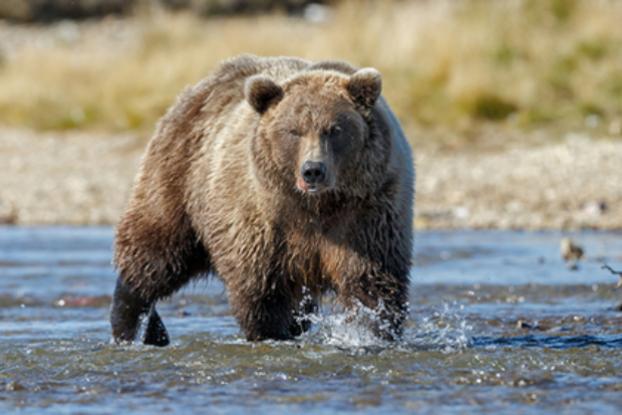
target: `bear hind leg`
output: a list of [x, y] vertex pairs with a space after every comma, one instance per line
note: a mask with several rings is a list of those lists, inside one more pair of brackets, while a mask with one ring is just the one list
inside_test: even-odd
[[[210, 268], [209, 257], [190, 229], [186, 228], [187, 232], [179, 233], [177, 238], [154, 233], [157, 229], [149, 228], [150, 233], [136, 238], [136, 229], [126, 229], [122, 223], [118, 230], [116, 261], [119, 275], [114, 293], [110, 318], [113, 340], [118, 343], [131, 342], [135, 340], [144, 316], [148, 317], [143, 343], [158, 346], [166, 346], [170, 341], [164, 324], [155, 308], [156, 301], [170, 296], [190, 281], [194, 277], [208, 273]], [[132, 235], [132, 238], [125, 239], [124, 235]]]
[[153, 306], [149, 316], [149, 317], [143, 340], [143, 343], [147, 345], [152, 345], [162, 347], [167, 346], [170, 342], [167, 330], [159, 315]]
[[146, 315], [148, 318], [147, 326], [144, 333], [143, 343], [148, 345], [165, 346], [169, 344], [169, 337], [165, 327], [160, 317], [155, 308], [155, 301], [149, 301], [131, 290], [121, 277], [118, 278], [113, 298], [113, 304], [110, 317], [114, 341], [118, 343], [130, 342], [134, 341], [140, 326], [142, 318]]

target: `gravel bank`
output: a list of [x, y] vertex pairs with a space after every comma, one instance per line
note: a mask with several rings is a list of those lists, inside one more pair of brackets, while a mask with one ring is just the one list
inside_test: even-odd
[[416, 223], [418, 227], [443, 228], [467, 227], [472, 228], [573, 229], [583, 228], [622, 229], [622, 142], [590, 139], [586, 137], [569, 135], [561, 142], [541, 146], [521, 147], [517, 146], [491, 153], [458, 154], [418, 152], [418, 207]]
[[[622, 142], [592, 139], [569, 135], [564, 141], [544, 146], [513, 147], [503, 150], [482, 153], [417, 150], [417, 213], [415, 223], [418, 228], [495, 228], [562, 229], [585, 228], [622, 229]], [[37, 133], [22, 130], [0, 129], [0, 165], [4, 167], [0, 179], [0, 222], [24, 225], [47, 224], [115, 224], [124, 207], [146, 142], [133, 135], [112, 135]]]

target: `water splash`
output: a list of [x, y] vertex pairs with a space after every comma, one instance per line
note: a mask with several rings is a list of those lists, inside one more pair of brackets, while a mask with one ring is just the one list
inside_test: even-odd
[[328, 310], [321, 308], [315, 313], [306, 315], [306, 319], [312, 324], [310, 330], [301, 336], [301, 342], [307, 343], [327, 345], [345, 349], [358, 349], [378, 347], [386, 347], [388, 342], [376, 336], [371, 327], [370, 322], [374, 322], [380, 319], [380, 310], [376, 309], [371, 309], [360, 304], [352, 309], [345, 310], [338, 306], [333, 306]]
[[448, 353], [463, 350], [472, 345], [472, 336], [473, 328], [468, 322], [463, 314], [464, 306], [456, 302], [444, 303], [438, 310], [425, 314], [418, 320], [414, 319], [413, 324], [415, 325], [414, 329], [406, 331], [404, 338], [404, 343], [412, 348], [427, 350], [432, 349], [437, 349], [443, 352]]
[[449, 353], [465, 349], [471, 345], [471, 337], [472, 328], [463, 315], [463, 306], [456, 303], [445, 304], [438, 310], [427, 314], [418, 320], [412, 317], [407, 323], [403, 335], [398, 337], [397, 341], [393, 342], [385, 340], [377, 336], [372, 328], [374, 325], [382, 330], [387, 330], [390, 323], [381, 318], [385, 306], [381, 302], [378, 307], [373, 309], [358, 303], [351, 309], [345, 309], [333, 302], [327, 307], [319, 307], [316, 312], [303, 315], [300, 319], [311, 324], [310, 330], [299, 338], [303, 344], [315, 344], [331, 346], [356, 352], [363, 350], [377, 350], [391, 348], [410, 350], [438, 350]]

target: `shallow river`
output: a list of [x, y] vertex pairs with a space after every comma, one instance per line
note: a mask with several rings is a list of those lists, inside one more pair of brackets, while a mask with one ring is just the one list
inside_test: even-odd
[[292, 342], [247, 343], [230, 314], [222, 284], [213, 279], [191, 286], [158, 307], [174, 343], [168, 348], [111, 345], [107, 317], [115, 274], [110, 264], [113, 233], [110, 228], [0, 228], [0, 413], [142, 413], [146, 414], [229, 413], [428, 413], [620, 413], [622, 409], [622, 312], [615, 310], [622, 301], [622, 290], [615, 291], [616, 277], [601, 269], [603, 262], [622, 269], [622, 234], [589, 232], [571, 235], [585, 247], [588, 256], [575, 272], [568, 269], [559, 258], [560, 233], [484, 232], [419, 232], [416, 237], [416, 265], [412, 273], [411, 314], [402, 342], [384, 345], [360, 328], [349, 325], [327, 298], [311, 332]]

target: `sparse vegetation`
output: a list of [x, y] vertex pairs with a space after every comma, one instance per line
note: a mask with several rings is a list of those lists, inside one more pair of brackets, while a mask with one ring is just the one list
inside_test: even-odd
[[[442, 130], [457, 135], [474, 136], [482, 126], [527, 129], [546, 127], [563, 130], [589, 129], [620, 137], [622, 119], [622, 2], [579, 0], [534, 0], [512, 1], [471, 0], [463, 1], [342, 2], [331, 11], [329, 20], [316, 24], [301, 18], [277, 14], [249, 17], [221, 17], [204, 19], [193, 14], [147, 11], [135, 17], [78, 24], [63, 23], [42, 28], [32, 27], [33, 36], [46, 37], [45, 47], [35, 40], [0, 54], [0, 124], [45, 130], [84, 129], [113, 131], [134, 130], [147, 133], [184, 85], [194, 83], [207, 74], [221, 59], [244, 52], [262, 55], [296, 55], [314, 59], [337, 58], [380, 68], [385, 78], [385, 93], [407, 127], [413, 130]], [[15, 30], [5, 25], [3, 31]]]

